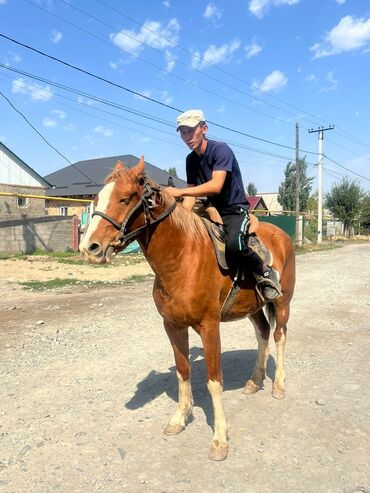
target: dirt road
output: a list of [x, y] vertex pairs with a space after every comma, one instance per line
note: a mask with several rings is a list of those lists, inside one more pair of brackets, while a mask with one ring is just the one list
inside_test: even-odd
[[0, 361], [1, 383], [0, 416], [0, 491], [8, 493], [136, 492], [140, 493], [219, 492], [370, 493], [370, 393], [369, 388], [370, 244], [358, 244], [332, 250], [306, 254], [297, 258], [297, 286], [288, 330], [286, 400], [278, 401], [271, 397], [271, 379], [275, 369], [273, 343], [264, 390], [252, 396], [243, 395], [242, 388], [254, 365], [256, 343], [251, 323], [246, 320], [222, 325], [222, 332], [225, 409], [230, 423], [230, 453], [227, 462], [213, 463], [207, 457], [212, 434], [211, 402], [207, 392], [201, 344], [196, 334], [191, 334], [192, 379], [195, 405], [193, 419], [184, 432], [176, 437], [167, 437], [161, 432], [175, 409], [177, 384], [172, 352], [151, 297], [151, 281], [125, 284], [118, 288], [90, 289], [74, 287], [61, 293], [24, 293], [13, 284], [22, 268], [14, 263], [12, 280], [0, 288]]

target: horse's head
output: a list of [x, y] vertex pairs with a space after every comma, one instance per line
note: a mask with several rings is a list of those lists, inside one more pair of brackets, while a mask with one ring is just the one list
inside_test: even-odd
[[144, 180], [144, 159], [143, 156], [134, 168], [128, 169], [120, 162], [117, 163], [112, 173], [107, 177], [105, 185], [95, 199], [95, 209], [92, 219], [80, 244], [79, 248], [89, 262], [96, 263], [109, 262], [111, 256], [123, 248], [134, 239], [135, 231], [142, 230], [141, 226], [146, 222], [146, 215], [152, 203], [153, 190]]

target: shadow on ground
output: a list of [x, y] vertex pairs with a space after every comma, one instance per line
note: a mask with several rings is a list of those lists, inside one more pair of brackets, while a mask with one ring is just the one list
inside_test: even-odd
[[[176, 371], [176, 366], [171, 366], [168, 371], [163, 373], [152, 370], [142, 381], [138, 383], [136, 392], [133, 396], [125, 405], [126, 409], [135, 410], [142, 407], [156, 398], [165, 392], [173, 400], [177, 403], [178, 397], [178, 391]], [[252, 374], [256, 359], [257, 351], [253, 350], [238, 350], [234, 351], [229, 351], [222, 354], [223, 386], [224, 391], [234, 390], [243, 388], [247, 380]], [[194, 405], [202, 408], [206, 417], [209, 426], [213, 426], [213, 409], [211, 399], [206, 384], [206, 378], [205, 365], [202, 348], [194, 347], [190, 351], [189, 358], [191, 363], [192, 381], [192, 386]], [[274, 378], [276, 366], [274, 358], [270, 355], [268, 359], [267, 370], [266, 374], [272, 381]]]

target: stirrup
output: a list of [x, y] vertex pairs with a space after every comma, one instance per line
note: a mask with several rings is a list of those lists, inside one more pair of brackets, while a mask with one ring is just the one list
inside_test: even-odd
[[271, 268], [271, 273], [274, 279], [272, 279], [255, 274], [254, 275], [256, 279], [256, 285], [255, 289], [262, 301], [267, 302], [271, 302], [282, 296], [282, 292], [280, 286], [279, 280], [279, 276], [278, 272]]

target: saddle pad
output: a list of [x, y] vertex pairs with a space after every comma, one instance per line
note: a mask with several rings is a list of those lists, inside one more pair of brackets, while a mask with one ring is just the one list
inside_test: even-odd
[[222, 233], [221, 228], [204, 217], [200, 216], [207, 229], [209, 235], [213, 243], [215, 250], [218, 263], [221, 268], [228, 271], [228, 266], [226, 261], [225, 250], [225, 243], [222, 237]]

